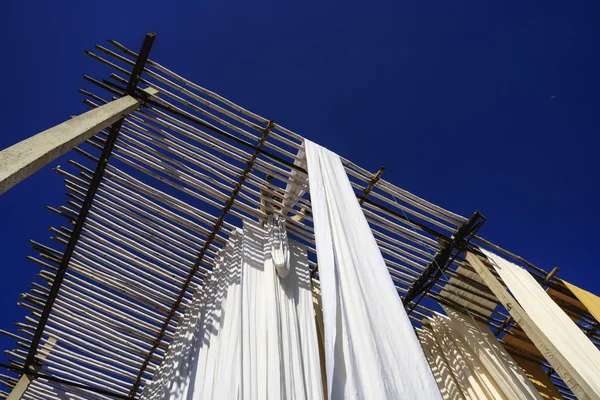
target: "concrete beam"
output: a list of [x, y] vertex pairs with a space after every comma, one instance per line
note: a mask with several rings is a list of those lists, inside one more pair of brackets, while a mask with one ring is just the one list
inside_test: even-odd
[[117, 100], [113, 101], [82, 114], [0, 151], [0, 195], [44, 166], [85, 141], [98, 132], [106, 128], [123, 117], [139, 108], [141, 101], [130, 96], [126, 96]]
[[578, 399], [595, 400], [599, 398], [581, 376], [537, 326], [529, 316], [507, 290], [480, 259], [473, 253], [469, 251], [466, 258], [470, 265], [474, 268], [477, 273], [527, 335], [544, 357], [561, 377]]

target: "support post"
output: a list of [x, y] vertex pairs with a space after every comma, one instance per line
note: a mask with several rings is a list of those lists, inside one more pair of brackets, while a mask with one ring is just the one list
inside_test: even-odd
[[131, 96], [126, 96], [84, 113], [0, 151], [0, 195], [15, 185], [65, 153], [91, 137], [98, 132], [110, 126], [124, 116], [139, 108], [141, 101]]
[[544, 283], [547, 284], [551, 282], [551, 281], [559, 271], [560, 270], [559, 267], [554, 267], [552, 271], [546, 276]]
[[466, 256], [467, 260], [484, 282], [496, 296], [500, 302], [510, 314], [514, 320], [527, 335], [544, 357], [558, 373], [578, 399], [599, 399], [593, 391], [576, 370], [557, 349], [553, 344], [536, 325], [515, 299], [510, 295], [508, 291], [493, 274], [478, 256], [469, 250]]
[[[24, 366], [26, 372], [34, 363], [38, 347], [51, 311], [57, 296], [79, 238], [98, 189], [103, 178], [106, 167], [119, 134], [123, 122], [125, 118], [122, 116], [110, 126], [109, 134], [97, 164], [85, 198], [76, 220], [51, 287], [35, 331]], [[144, 42], [126, 90], [129, 95], [136, 93], [136, 86], [141, 72], [134, 72], [143, 70], [146, 63], [156, 35], [151, 33], [146, 35]], [[159, 92], [151, 87], [138, 92], [143, 102], [145, 97], [156, 96]]]
[[367, 186], [362, 192], [359, 199], [359, 203], [362, 207], [364, 200], [368, 195], [377, 182], [379, 181], [385, 169], [385, 166], [382, 166], [374, 176], [372, 177]]
[[34, 374], [26, 373], [22, 374], [19, 380], [10, 393], [7, 398], [7, 400], [17, 400], [21, 399], [24, 394], [31, 383], [36, 377], [35, 374], [39, 372], [43, 363], [47, 357], [47, 354], [51, 352], [57, 340], [53, 337], [49, 337], [45, 343], [43, 347], [43, 351], [37, 358], [38, 362], [35, 363], [32, 367]]

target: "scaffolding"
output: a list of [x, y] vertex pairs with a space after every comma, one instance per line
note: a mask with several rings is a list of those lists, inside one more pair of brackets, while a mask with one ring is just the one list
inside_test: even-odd
[[[0, 392], [6, 398], [10, 391], [21, 390], [25, 399], [137, 399], [160, 363], [195, 289], [212, 270], [215, 256], [233, 230], [245, 220], [263, 220], [271, 212], [286, 219], [288, 235], [308, 247], [311, 277], [319, 279], [302, 136], [269, 119], [259, 116], [173, 72], [149, 57], [155, 36], [148, 33], [138, 54], [114, 40], [84, 53], [107, 68], [106, 80], [85, 76], [84, 103], [99, 113], [119, 101], [129, 101], [101, 126], [97, 124], [81, 135], [66, 168], [56, 167], [66, 186], [66, 204], [47, 209], [64, 218], [64, 225], [50, 228], [53, 245], [30, 241], [38, 256], [27, 258], [43, 267], [19, 303], [29, 312], [24, 321], [16, 323], [19, 333], [2, 332], [17, 340], [15, 349], [6, 351], [11, 360], [3, 366], [11, 375], [0, 374], [0, 383], [9, 390]], [[461, 216], [425, 200], [383, 179], [384, 168], [371, 173], [345, 158], [341, 159], [412, 323], [417, 328], [442, 305], [464, 311], [488, 325], [510, 351], [542, 365], [565, 398], [574, 398], [572, 392], [541, 354], [527, 350], [528, 338], [465, 255], [478, 255], [480, 247], [499, 252], [527, 269], [556, 299], [595, 344], [600, 345], [599, 323], [582, 307], [573, 307], [574, 295], [555, 278], [557, 269], [548, 272], [482, 238], [478, 232], [487, 219], [476, 210], [470, 217]], [[40, 165], [12, 174], [12, 185], [61, 154], [53, 154]]]

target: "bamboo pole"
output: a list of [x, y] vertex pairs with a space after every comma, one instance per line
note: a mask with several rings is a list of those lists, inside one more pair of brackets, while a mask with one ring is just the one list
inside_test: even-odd
[[[365, 171], [350, 163], [346, 160], [344, 160], [345, 164], [346, 165], [354, 169], [363, 173], [359, 178], [364, 179], [370, 175]], [[452, 216], [456, 218], [460, 221], [466, 221], [465, 217], [458, 217], [457, 215], [447, 212], [443, 213]], [[410, 198], [415, 198], [422, 201], [422, 199], [408, 193], [401, 193], [401, 194]], [[434, 211], [438, 211], [438, 207], [430, 203], [425, 203], [429, 206], [432, 207]], [[187, 90], [183, 88], [183, 91], [189, 94]], [[299, 149], [300, 144], [296, 144], [297, 148]], [[279, 148], [280, 152], [284, 149]], [[394, 189], [399, 190], [399, 187]], [[287, 134], [292, 133], [288, 131]], [[276, 128], [280, 128], [278, 125]], [[127, 72], [125, 71], [119, 71], [122, 72]], [[445, 212], [446, 210], [441, 209]], [[296, 136], [298, 139], [297, 135]]]

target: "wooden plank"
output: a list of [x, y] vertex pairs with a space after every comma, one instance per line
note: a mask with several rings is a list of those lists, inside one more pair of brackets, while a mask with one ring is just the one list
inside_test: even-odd
[[126, 96], [84, 113], [0, 151], [0, 195], [44, 166], [91, 137], [96, 133], [106, 128], [126, 115], [140, 107], [142, 101], [130, 96]]
[[536, 325], [515, 299], [510, 295], [508, 291], [492, 273], [484, 263], [473, 253], [469, 251], [466, 256], [467, 260], [506, 309], [527, 335], [544, 357], [557, 372], [575, 395], [580, 399], [600, 399], [593, 391], [577, 371], [565, 358], [552, 343]]
[[[6, 400], [17, 400], [21, 399], [24, 394], [31, 383], [35, 379], [35, 375], [29, 374], [22, 374], [19, 380], [8, 396]], [[54, 337], [50, 337], [45, 343], [43, 347], [43, 351], [37, 357], [40, 363], [33, 366], [34, 371], [37, 372], [40, 370], [43, 362], [47, 357], [48, 353], [52, 350], [57, 341]]]

